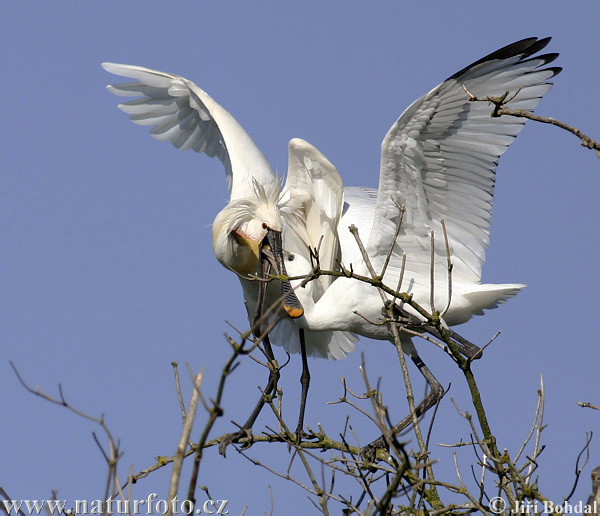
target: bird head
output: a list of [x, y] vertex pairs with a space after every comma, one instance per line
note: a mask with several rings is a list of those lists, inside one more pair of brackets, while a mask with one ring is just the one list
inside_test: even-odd
[[276, 206], [259, 205], [252, 200], [242, 199], [230, 203], [218, 214], [213, 223], [213, 248], [216, 256], [220, 263], [242, 275], [255, 274], [260, 271], [261, 249], [263, 245], [271, 244], [270, 240], [278, 238], [273, 234], [278, 234], [281, 241], [281, 221]]
[[[221, 264], [243, 276], [261, 274], [263, 270], [263, 262], [268, 260], [275, 275], [287, 275], [284, 263], [282, 239], [282, 225], [277, 205], [259, 198], [258, 202], [253, 199], [243, 199], [231, 201], [217, 216], [213, 224], [213, 248], [216, 256]], [[303, 313], [302, 307], [288, 281], [282, 281], [281, 285], [284, 311], [292, 318], [300, 317]]]

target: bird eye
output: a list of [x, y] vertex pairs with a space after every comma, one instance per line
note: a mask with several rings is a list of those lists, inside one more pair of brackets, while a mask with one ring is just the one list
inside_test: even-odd
[[294, 261], [295, 257], [295, 255], [293, 254], [289, 254], [288, 257], [288, 261]]
[[262, 227], [263, 229], [267, 229], [268, 227], [268, 225], [267, 224], [263, 222]]

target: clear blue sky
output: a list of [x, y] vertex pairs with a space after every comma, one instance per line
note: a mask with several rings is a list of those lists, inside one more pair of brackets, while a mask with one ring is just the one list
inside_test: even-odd
[[[205, 394], [212, 397], [219, 372], [230, 351], [222, 335], [232, 331], [225, 321], [246, 329], [239, 281], [215, 261], [211, 246], [211, 222], [228, 197], [221, 163], [155, 140], [115, 108], [119, 100], [103, 89], [114, 78], [100, 68], [101, 61], [135, 64], [179, 74], [196, 82], [237, 118], [278, 171], [286, 172], [288, 140], [298, 136], [312, 142], [337, 166], [346, 185], [377, 186], [380, 142], [392, 123], [412, 101], [467, 64], [508, 43], [529, 36], [554, 37], [547, 51], [562, 53], [556, 64], [565, 68], [536, 112], [569, 122], [599, 138], [597, 53], [600, 4], [593, 2], [504, 2], [482, 7], [481, 2], [339, 2], [273, 3], [107, 1], [101, 2], [3, 3], [0, 8], [2, 167], [0, 250], [2, 272], [0, 390], [2, 397], [0, 484], [13, 498], [47, 498], [55, 488], [60, 499], [98, 499], [104, 491], [105, 465], [90, 433], [96, 426], [23, 391], [7, 363], [13, 360], [27, 381], [55, 394], [60, 381], [68, 401], [94, 415], [104, 414], [124, 453], [120, 476], [151, 466], [156, 455], [173, 455], [182, 424], [169, 362], [206, 370]], [[459, 328], [462, 334], [483, 345], [498, 329], [503, 333], [474, 367], [500, 448], [516, 449], [528, 431], [533, 417], [540, 375], [545, 376], [547, 400], [543, 441], [548, 447], [539, 461], [540, 489], [558, 501], [571, 489], [575, 459], [588, 431], [597, 429], [600, 413], [577, 407], [577, 400], [600, 404], [597, 376], [599, 350], [596, 332], [600, 204], [600, 161], [572, 136], [552, 127], [529, 123], [499, 163], [490, 248], [484, 272], [485, 282], [523, 282], [530, 286], [506, 305]], [[394, 417], [405, 413], [405, 393], [391, 345], [363, 340], [355, 353], [343, 362], [311, 361], [312, 382], [306, 422], [314, 428], [319, 421], [334, 435], [343, 428], [347, 408], [325, 404], [341, 395], [340, 374], [360, 391], [360, 352], [364, 352], [371, 378], [381, 377]], [[226, 460], [210, 449], [202, 466], [200, 483], [208, 485], [214, 498], [230, 500], [230, 514], [258, 514], [270, 510], [269, 485], [274, 489], [275, 514], [310, 514], [311, 506], [302, 490], [255, 467], [231, 449]], [[452, 395], [463, 409], [471, 410], [459, 372], [439, 351], [422, 345], [424, 358], [444, 385], [453, 384], [442, 404], [432, 442], [450, 443], [469, 432], [451, 404]], [[215, 428], [215, 436], [232, 428], [229, 419], [243, 422], [264, 380], [264, 370], [245, 361], [227, 385], [225, 416]], [[299, 358], [294, 356], [283, 377], [288, 417], [295, 421], [300, 375]], [[155, 492], [166, 497], [169, 467], [136, 484], [134, 499]], [[255, 447], [248, 452], [284, 472], [289, 456], [285, 447]], [[591, 444], [592, 459], [574, 499], [587, 498], [590, 470], [600, 464], [600, 435]], [[449, 481], [454, 481], [451, 454], [433, 445]], [[466, 476], [473, 456], [465, 449], [458, 454]], [[377, 435], [375, 428], [364, 426], [364, 443]], [[266, 415], [258, 425], [275, 424]], [[361, 417], [351, 414], [358, 429]], [[197, 431], [206, 417], [199, 415]]]

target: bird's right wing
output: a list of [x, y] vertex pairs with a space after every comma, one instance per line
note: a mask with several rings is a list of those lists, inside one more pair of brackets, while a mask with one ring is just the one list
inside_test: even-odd
[[[337, 270], [340, 254], [337, 228], [342, 213], [344, 192], [341, 178], [335, 166], [317, 149], [306, 141], [297, 138], [290, 141], [289, 148], [289, 161], [287, 178], [280, 202], [280, 209], [285, 222], [284, 245], [287, 251], [300, 254], [308, 258], [308, 247], [318, 248], [320, 266], [322, 270]], [[315, 290], [316, 301], [331, 282], [332, 276], [322, 276], [316, 280], [322, 288]]]
[[382, 144], [380, 182], [374, 223], [369, 242], [369, 254], [386, 255], [392, 241], [400, 212], [398, 204], [406, 207], [398, 243], [407, 254], [409, 268], [420, 277], [428, 277], [430, 247], [429, 240], [432, 230], [440, 240], [436, 247], [436, 259], [445, 271], [446, 256], [440, 222], [445, 221], [450, 241], [454, 277], [462, 281], [479, 283], [488, 244], [495, 173], [499, 158], [523, 127], [526, 119], [509, 116], [490, 118], [491, 107], [485, 102], [471, 102], [465, 88], [476, 97], [500, 96], [508, 91], [512, 97], [508, 107], [532, 112], [552, 85], [548, 80], [559, 72], [561, 68], [543, 67], [557, 58], [557, 54], [534, 55], [548, 44], [549, 39], [528, 38], [504, 47], [458, 72], [412, 104], [389, 130]]
[[170, 141], [177, 148], [183, 150], [192, 149], [199, 153], [205, 153], [211, 157], [217, 156], [225, 166], [231, 199], [254, 196], [253, 183], [257, 183], [268, 189], [276, 185], [277, 180], [263, 154], [234, 117], [194, 83], [180, 76], [137, 66], [109, 63], [103, 63], [102, 67], [111, 73], [134, 79], [135, 82], [108, 85], [108, 90], [117, 95], [128, 97], [141, 97], [119, 105], [120, 109], [129, 115], [135, 124], [152, 126], [151, 135], [158, 140]]

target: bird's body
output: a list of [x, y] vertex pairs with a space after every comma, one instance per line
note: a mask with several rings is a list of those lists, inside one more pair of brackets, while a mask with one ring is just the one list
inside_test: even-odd
[[[387, 257], [391, 253], [383, 282], [395, 290], [402, 275], [399, 291], [411, 294], [416, 302], [427, 310], [439, 309], [447, 325], [460, 324], [516, 295], [525, 284], [481, 284], [481, 272], [489, 239], [495, 172], [499, 158], [524, 125], [524, 119], [512, 117], [491, 118], [488, 103], [470, 101], [469, 94], [479, 97], [500, 96], [508, 92], [514, 96], [510, 107], [531, 112], [551, 86], [548, 80], [559, 72], [560, 68], [541, 68], [556, 58], [557, 54], [532, 56], [547, 45], [549, 38], [541, 40], [530, 38], [505, 47], [462, 70], [413, 103], [391, 128], [382, 143], [379, 189], [345, 188], [345, 201], [338, 231], [340, 246], [340, 261], [359, 275], [371, 277], [354, 237], [346, 229], [355, 224], [377, 275], [381, 272]], [[311, 292], [310, 284], [296, 291], [306, 311], [296, 324], [311, 330], [345, 330], [376, 339], [390, 339], [388, 326], [371, 324], [381, 319], [382, 301], [376, 289], [355, 279], [338, 277], [320, 297]], [[286, 265], [292, 275], [307, 274], [312, 269], [306, 253], [293, 253], [298, 259]], [[448, 257], [452, 262], [451, 295], [449, 286]], [[443, 225], [445, 225], [449, 246], [449, 258], [446, 246]], [[398, 235], [394, 238], [399, 218], [403, 217]], [[417, 315], [409, 306], [403, 306], [407, 311]]]
[[[408, 251], [403, 271], [402, 247], [404, 239], [399, 238], [382, 279], [385, 285], [411, 295], [416, 303], [431, 313], [435, 308], [444, 312], [444, 321], [450, 326], [466, 323], [473, 315], [479, 315], [516, 295], [525, 284], [483, 284], [452, 274], [451, 294], [449, 287], [449, 276], [445, 245], [438, 251], [445, 256], [438, 262], [434, 270], [434, 307], [431, 306], [431, 268], [430, 238], [425, 241], [424, 248], [417, 253], [418, 259], [412, 259]], [[311, 292], [310, 282], [306, 287], [301, 287], [302, 280], [291, 281], [306, 313], [295, 322], [301, 327], [316, 331], [344, 329], [366, 337], [381, 340], [390, 340], [389, 328], [385, 325], [375, 325], [368, 322], [381, 320], [382, 302], [377, 290], [367, 283], [340, 276], [331, 285], [316, 301]], [[370, 278], [369, 270], [355, 239], [347, 229], [355, 225], [361, 238], [368, 238], [373, 224], [377, 191], [353, 187], [346, 187], [345, 192], [346, 210], [340, 222], [341, 261], [357, 275]], [[309, 275], [314, 268], [309, 260], [301, 254], [286, 253], [286, 270], [291, 277]], [[366, 248], [370, 261], [377, 273], [383, 270], [386, 254], [380, 253], [376, 256]], [[401, 307], [416, 316], [417, 312], [408, 305]], [[448, 235], [450, 249], [454, 247], [452, 237]], [[451, 255], [453, 263], [461, 259]], [[449, 295], [452, 302], [446, 311]], [[403, 282], [399, 285], [400, 275]]]

